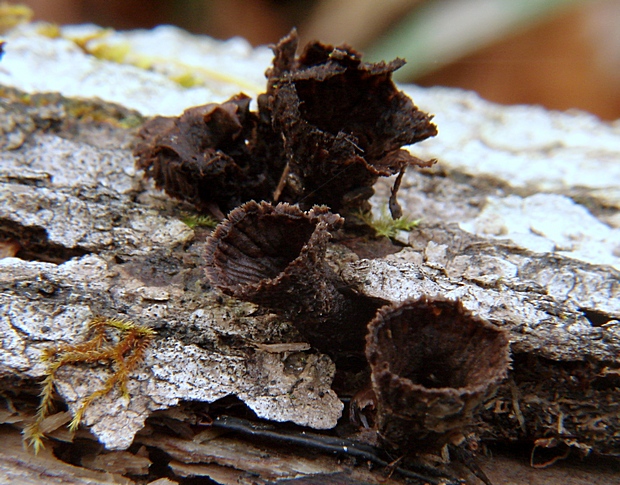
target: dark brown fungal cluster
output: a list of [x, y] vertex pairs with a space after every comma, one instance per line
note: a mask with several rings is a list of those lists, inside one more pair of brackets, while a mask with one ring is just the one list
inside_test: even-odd
[[[371, 378], [358, 414], [362, 427], [372, 427], [381, 445], [403, 451], [433, 451], [455, 441], [471, 425], [474, 410], [505, 375], [508, 367], [508, 340], [502, 331], [466, 312], [459, 302], [427, 298], [378, 309], [387, 302], [369, 299], [350, 290], [326, 260], [327, 246], [334, 232], [343, 228], [344, 215], [367, 208], [377, 177], [398, 174], [390, 203], [393, 216], [400, 216], [395, 196], [407, 166], [429, 166], [402, 148], [437, 134], [430, 116], [418, 110], [407, 96], [397, 90], [390, 76], [404, 61], [372, 64], [362, 62], [360, 54], [346, 45], [336, 48], [318, 43], [309, 43], [297, 57], [297, 35], [293, 31], [274, 48], [274, 64], [267, 72], [267, 91], [258, 98], [258, 113], [249, 111], [249, 98], [241, 93], [222, 104], [212, 104], [191, 108], [177, 118], [156, 117], [143, 126], [135, 152], [138, 166], [171, 196], [188, 201], [201, 210], [214, 213], [232, 210], [210, 236], [206, 246], [206, 275], [213, 286], [228, 295], [254, 303], [289, 320], [312, 346], [334, 357], [337, 365], [354, 355], [362, 360], [361, 380]], [[361, 369], [350, 366], [343, 372], [354, 373]]]
[[140, 140], [134, 151], [138, 168], [145, 169], [145, 176], [154, 180], [156, 187], [165, 190], [168, 195], [191, 203], [202, 211], [230, 210], [249, 198], [268, 198], [274, 181], [269, 182], [264, 175], [268, 172], [261, 159], [252, 156], [250, 143], [256, 131], [257, 116], [249, 110], [250, 98], [240, 94], [221, 104], [214, 103], [188, 109], [179, 118], [157, 116], [144, 124], [139, 134]]
[[170, 196], [190, 202], [201, 210], [227, 211], [251, 199], [295, 203], [306, 209], [316, 204], [328, 205], [334, 212], [364, 209], [378, 177], [402, 173], [408, 165], [428, 166], [430, 162], [424, 162], [412, 156], [402, 147], [436, 135], [437, 131], [430, 116], [418, 110], [407, 96], [396, 88], [391, 78], [392, 72], [404, 65], [402, 60], [373, 64], [361, 62], [361, 55], [346, 45], [336, 48], [316, 42], [307, 45], [300, 56], [296, 58], [297, 36], [294, 31], [274, 46], [274, 66], [268, 70], [267, 92], [258, 97], [258, 114], [249, 111], [249, 98], [241, 93], [222, 104], [210, 104], [189, 109], [179, 117], [156, 117], [145, 124], [139, 134], [139, 142], [135, 150], [138, 167]]
[[251, 201], [236, 209], [218, 226], [207, 242], [207, 275], [213, 286], [232, 296], [256, 303], [290, 319], [310, 343], [320, 350], [334, 356], [366, 353], [371, 379], [370, 386], [362, 392], [364, 402], [357, 401], [359, 423], [365, 427], [373, 426], [379, 441], [385, 446], [396, 449], [418, 451], [437, 451], [445, 444], [457, 442], [472, 423], [474, 410], [505, 377], [509, 366], [509, 342], [503, 331], [466, 311], [458, 301], [426, 297], [380, 308], [381, 302], [368, 299], [347, 290], [324, 259], [331, 232], [343, 225], [343, 219], [322, 206], [306, 212], [284, 203], [274, 206], [266, 202], [258, 203]]
[[276, 48], [273, 66], [268, 72], [268, 91], [258, 99], [261, 117], [269, 120], [272, 126], [281, 136], [289, 174], [282, 191], [283, 199], [301, 203], [307, 207], [318, 203], [328, 205], [333, 211], [342, 211], [344, 203], [355, 193], [359, 200], [366, 200], [372, 193], [371, 187], [380, 176], [389, 176], [400, 172], [410, 165], [427, 165], [401, 148], [437, 134], [436, 127], [430, 121], [430, 117], [416, 108], [409, 97], [396, 89], [391, 74], [405, 63], [400, 58], [388, 63], [369, 64], [361, 62], [361, 55], [348, 46], [334, 47], [315, 42], [307, 45], [299, 57], [295, 57], [298, 37], [292, 34], [282, 39]]

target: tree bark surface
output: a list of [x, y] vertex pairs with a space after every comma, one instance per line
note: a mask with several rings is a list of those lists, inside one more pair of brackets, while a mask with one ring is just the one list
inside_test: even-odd
[[[140, 71], [141, 81], [152, 97], [132, 99], [131, 89], [93, 91], [92, 79], [83, 74], [82, 93], [74, 84], [24, 85], [19, 59], [31, 70], [46, 52], [57, 56], [51, 77], [60, 76], [76, 63], [80, 69], [106, 69], [130, 86], [134, 67], [98, 59], [79, 47], [70, 28], [57, 39], [44, 38], [30, 25], [10, 34], [0, 70], [0, 215], [0, 325], [0, 382], [7, 403], [2, 412], [2, 439], [11, 445], [0, 454], [0, 477], [32, 484], [39, 472], [61, 483], [133, 483], [127, 476], [145, 476], [144, 448], [160, 446], [171, 458], [175, 476], [210, 476], [219, 483], [236, 483], [245, 472], [263, 476], [266, 481], [311, 474], [350, 473], [350, 467], [325, 459], [291, 461], [281, 452], [273, 462], [238, 461], [218, 450], [242, 445], [211, 435], [213, 449], [191, 448], [192, 439], [179, 444], [144, 421], [154, 414], [178, 429], [199, 423], [199, 413], [187, 403], [209, 403], [234, 395], [261, 418], [323, 429], [334, 428], [344, 408], [331, 386], [336, 367], [328, 357], [312, 351], [288, 322], [231, 298], [223, 298], [205, 283], [203, 252], [209, 228], [191, 228], [181, 220], [193, 210], [155, 190], [134, 168], [132, 149], [136, 127], [157, 110], [157, 96], [168, 96], [162, 115], [196, 103], [194, 94], [167, 79], [166, 70]], [[484, 102], [470, 92], [405, 87], [419, 107], [435, 114], [440, 136], [411, 150], [416, 156], [439, 159], [434, 169], [407, 173], [399, 196], [405, 213], [423, 220], [417, 229], [397, 236], [404, 249], [387, 257], [361, 258], [339, 244], [329, 248], [332, 260], [351, 288], [368, 296], [394, 302], [426, 294], [461, 299], [466, 308], [510, 333], [513, 362], [509, 377], [480, 413], [479, 437], [488, 441], [511, 442], [552, 438], [559, 455], [567, 448], [613, 456], [620, 456], [620, 220], [620, 126], [605, 124], [584, 113], [554, 113], [535, 107], [501, 107]], [[87, 407], [83, 421], [99, 443], [78, 473], [48, 452], [35, 457], [23, 451], [13, 427], [30, 419], [33, 412], [10, 403], [35, 395], [47, 368], [40, 355], [47, 347], [82, 343], [88, 336], [90, 321], [97, 316], [124, 318], [156, 330], [156, 339], [128, 381], [129, 401], [116, 388]], [[74, 364], [59, 369], [55, 389], [71, 414], [111, 376], [111, 366]], [[206, 80], [205, 102], [220, 101], [232, 88]], [[373, 202], [378, 216], [389, 197], [388, 184], [379, 184]], [[51, 426], [50, 436], [61, 443], [72, 439], [61, 425]], [[252, 62], [264, 59], [263, 50], [237, 64], [256, 75]], [[239, 58], [239, 51], [224, 43], [219, 49]], [[204, 40], [186, 37], [187, 45], [200, 46]], [[110, 451], [118, 453], [112, 461], [100, 461]], [[77, 436], [96, 443], [83, 429]], [[111, 33], [131, 45], [132, 38]], [[355, 477], [372, 483], [372, 475]]]

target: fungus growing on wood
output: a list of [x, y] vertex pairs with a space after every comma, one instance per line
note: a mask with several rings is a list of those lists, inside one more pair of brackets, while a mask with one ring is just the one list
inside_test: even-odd
[[371, 380], [376, 399], [376, 413], [374, 421], [381, 441], [388, 446], [405, 450], [437, 450], [447, 443], [459, 442], [467, 428], [471, 426], [474, 411], [506, 376], [510, 361], [508, 339], [504, 331], [465, 310], [460, 302], [438, 298], [423, 297], [381, 308], [368, 326], [366, 354], [371, 368]]
[[[299, 57], [295, 57], [298, 41], [294, 30], [281, 40], [274, 50], [275, 56], [272, 68], [267, 71], [268, 81], [267, 93], [259, 96], [258, 102], [261, 119], [268, 118], [275, 130], [281, 133], [288, 170], [282, 194], [283, 200], [301, 203], [305, 207], [320, 203], [328, 205], [334, 211], [365, 208], [364, 202], [373, 194], [372, 186], [380, 176], [389, 176], [402, 172], [409, 165], [428, 166], [434, 162], [423, 162], [401, 148], [437, 134], [436, 126], [431, 123], [431, 117], [416, 108], [410, 98], [396, 88], [391, 78], [393, 72], [405, 63], [401, 59], [373, 64], [362, 62], [360, 53], [346, 45], [335, 47], [314, 42], [308, 44]], [[349, 208], [344, 207], [353, 198], [355, 205]], [[350, 192], [355, 192], [359, 197], [350, 197]]]
[[266, 179], [266, 168], [251, 152], [251, 142], [257, 121], [256, 115], [249, 111], [250, 97], [240, 94], [221, 104], [214, 103], [187, 109], [180, 117], [155, 117], [144, 124], [139, 133], [139, 142], [134, 150], [138, 168], [145, 169], [145, 177], [154, 179], [156, 187], [164, 190], [168, 195], [192, 203], [200, 210], [218, 213], [222, 210], [230, 210], [250, 198], [267, 198], [270, 194], [270, 185]]
[[249, 98], [241, 93], [222, 104], [209, 104], [188, 109], [179, 117], [157, 117], [147, 122], [139, 132], [139, 142], [134, 151], [138, 168], [145, 169], [145, 176], [154, 179], [156, 186], [171, 196], [190, 202], [200, 210], [219, 214], [251, 199], [296, 203], [306, 210], [316, 204], [327, 205], [334, 211], [349, 213], [368, 209], [368, 200], [373, 193], [372, 186], [379, 177], [399, 174], [390, 199], [390, 207], [395, 218], [400, 217], [396, 193], [406, 166], [428, 166], [433, 163], [417, 159], [401, 147], [435, 136], [437, 131], [429, 116], [416, 108], [410, 98], [396, 88], [391, 78], [393, 72], [405, 63], [400, 58], [388, 63], [362, 63], [360, 54], [348, 46], [334, 47], [315, 42], [308, 44], [300, 57], [295, 56], [298, 39], [295, 30], [275, 45], [273, 67], [268, 70], [267, 92], [258, 97], [259, 113], [249, 112]]
[[256, 303], [290, 319], [311, 344], [324, 352], [333, 353], [345, 350], [362, 350], [366, 323], [371, 319], [377, 307], [347, 290], [325, 259], [326, 246], [331, 236], [330, 232], [342, 226], [343, 218], [324, 207], [314, 207], [308, 213], [283, 202], [275, 206], [265, 202], [259, 203], [251, 201], [230, 212], [227, 219], [218, 226], [207, 241], [206, 274], [211, 283], [222, 292], [240, 299]]

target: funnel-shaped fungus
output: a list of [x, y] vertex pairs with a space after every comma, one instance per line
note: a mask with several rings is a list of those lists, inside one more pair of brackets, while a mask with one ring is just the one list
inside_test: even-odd
[[218, 226], [208, 240], [206, 256], [206, 274], [212, 284], [226, 294], [261, 305], [290, 319], [311, 344], [322, 351], [333, 353], [345, 350], [362, 348], [366, 322], [371, 318], [376, 308], [365, 301], [341, 290], [338, 277], [325, 260], [326, 246], [331, 236], [329, 231], [341, 227], [344, 221], [339, 215], [329, 212], [326, 207], [315, 207], [307, 213], [284, 202], [275, 206], [265, 202], [259, 203], [251, 201], [230, 212], [227, 219]]
[[372, 387], [376, 396], [376, 410], [375, 423], [381, 440], [389, 446], [402, 449], [421, 450], [436, 450], [445, 444], [459, 439], [466, 428], [471, 425], [474, 410], [494, 389], [506, 375], [509, 365], [509, 343], [505, 332], [464, 309], [459, 301], [423, 297], [382, 308], [368, 326], [366, 354], [371, 368]]
[[[188, 109], [179, 117], [157, 117], [147, 122], [139, 132], [139, 141], [134, 151], [138, 168], [144, 169], [146, 177], [154, 179], [156, 186], [171, 196], [192, 203], [199, 209], [219, 214], [252, 199], [298, 203], [307, 208], [316, 204], [329, 205], [333, 211], [368, 209], [368, 199], [373, 193], [372, 186], [379, 177], [402, 173], [408, 165], [427, 166], [433, 163], [419, 160], [400, 147], [423, 140], [438, 133], [430, 116], [418, 110], [404, 93], [396, 89], [390, 76], [405, 62], [398, 59], [389, 63], [363, 64], [358, 53], [346, 46], [336, 48], [315, 42], [308, 45], [300, 57], [296, 58], [297, 36], [294, 30], [274, 48], [275, 55], [273, 67], [268, 70], [267, 92], [258, 97], [259, 113], [249, 112], [249, 98], [241, 93], [222, 104], [209, 104]], [[394, 188], [390, 206], [397, 218], [399, 209], [396, 198], [400, 178]]]
[[214, 103], [187, 109], [180, 117], [155, 117], [144, 124], [139, 133], [139, 142], [134, 151], [138, 168], [144, 169], [146, 177], [154, 179], [156, 187], [164, 190], [170, 196], [190, 202], [202, 210], [214, 209], [229, 210], [250, 198], [261, 198], [270, 197], [271, 186], [265, 175], [266, 168], [251, 153], [252, 139], [257, 125], [257, 116], [249, 111], [250, 97], [240, 94], [221, 104]]
[[[410, 98], [396, 88], [391, 78], [393, 72], [405, 63], [401, 59], [373, 64], [362, 62], [360, 54], [348, 46], [333, 47], [316, 42], [308, 44], [299, 57], [295, 57], [298, 39], [294, 30], [274, 48], [275, 57], [272, 68], [268, 70], [268, 91], [258, 98], [261, 119], [268, 118], [276, 131], [281, 132], [289, 170], [282, 200], [299, 201], [308, 206], [317, 203], [329, 205], [332, 210], [340, 212], [351, 198], [359, 209], [372, 194], [372, 186], [380, 176], [389, 176], [401, 172], [409, 165], [430, 165], [410, 155], [400, 147], [420, 141], [437, 134], [436, 126], [430, 122], [431, 117], [416, 108]], [[353, 198], [351, 191], [360, 196]]]

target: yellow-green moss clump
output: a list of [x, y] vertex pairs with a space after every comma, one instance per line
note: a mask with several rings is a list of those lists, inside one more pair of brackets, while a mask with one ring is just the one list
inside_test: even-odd
[[107, 394], [118, 384], [123, 398], [128, 400], [130, 396], [126, 387], [130, 374], [144, 358], [144, 353], [154, 338], [155, 332], [148, 327], [140, 326], [123, 319], [96, 317], [90, 323], [90, 339], [80, 344], [66, 345], [49, 348], [43, 352], [42, 358], [48, 365], [40, 394], [41, 400], [34, 421], [23, 430], [24, 439], [37, 453], [43, 446], [43, 433], [41, 423], [54, 411], [53, 398], [57, 372], [62, 367], [70, 364], [106, 362], [114, 366], [114, 372], [107, 380], [103, 388], [92, 393], [83, 400], [69, 425], [71, 431], [77, 430], [86, 409], [94, 400]]

